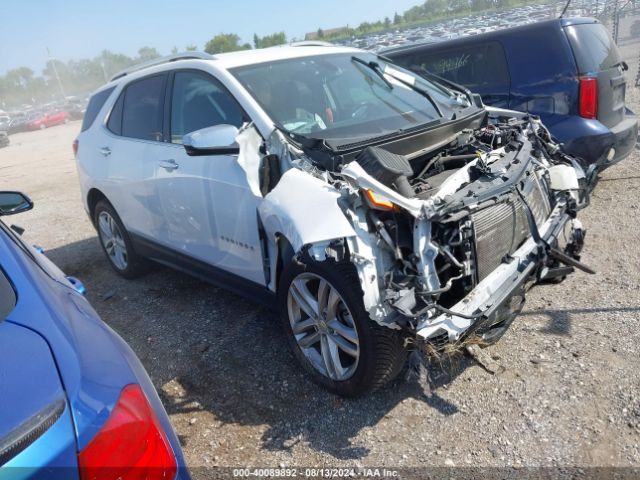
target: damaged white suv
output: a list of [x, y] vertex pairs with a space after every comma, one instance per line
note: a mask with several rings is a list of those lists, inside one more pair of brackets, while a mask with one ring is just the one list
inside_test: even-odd
[[537, 119], [513, 112], [485, 108], [478, 96], [439, 78], [419, 77], [374, 54], [354, 49], [319, 45], [294, 45], [211, 56], [189, 52], [124, 71], [93, 95], [75, 146], [84, 203], [113, 269], [129, 279], [143, 272], [146, 258], [164, 263], [258, 300], [277, 305], [295, 356], [316, 381], [340, 395], [360, 395], [381, 386], [396, 376], [406, 361], [408, 349], [438, 350], [474, 337], [489, 345], [502, 335], [522, 306], [525, 290], [536, 282], [561, 279], [576, 268], [589, 270], [578, 261], [584, 235], [575, 213], [587, 203], [589, 181], [578, 160], [566, 156]]

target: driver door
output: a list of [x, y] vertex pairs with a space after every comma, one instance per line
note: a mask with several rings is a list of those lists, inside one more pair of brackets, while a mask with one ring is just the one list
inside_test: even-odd
[[161, 221], [155, 236], [167, 247], [194, 259], [262, 285], [266, 285], [257, 221], [257, 208], [261, 198], [252, 194], [244, 172], [237, 161], [237, 155], [228, 154], [189, 156], [182, 145], [182, 138], [185, 134], [215, 125], [228, 124], [240, 127], [248, 118], [234, 98], [219, 81], [207, 73], [197, 70], [178, 70], [170, 74], [167, 101], [168, 112], [165, 118], [168, 125], [169, 142], [163, 144], [163, 154], [158, 160], [155, 178], [157, 200], [161, 210]]

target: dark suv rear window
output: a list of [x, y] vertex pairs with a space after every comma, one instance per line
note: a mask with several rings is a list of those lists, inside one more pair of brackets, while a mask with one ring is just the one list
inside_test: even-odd
[[98, 114], [101, 109], [108, 98], [115, 88], [116, 87], [112, 87], [99, 92], [92, 96], [88, 103], [83, 119], [81, 131], [84, 131], [90, 128]]
[[574, 54], [575, 56], [578, 69], [580, 74], [595, 73], [617, 66], [621, 62], [621, 58], [618, 49], [606, 28], [601, 24], [582, 24], [566, 27], [566, 32]]
[[509, 73], [504, 51], [501, 45], [495, 41], [482, 44], [459, 47], [433, 52], [416, 53], [411, 59], [410, 66], [403, 59], [399, 63], [413, 68], [418, 67], [472, 89], [481, 89], [485, 87], [500, 85], [509, 85]]

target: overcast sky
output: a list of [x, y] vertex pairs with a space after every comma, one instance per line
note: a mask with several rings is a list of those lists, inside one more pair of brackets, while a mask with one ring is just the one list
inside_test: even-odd
[[306, 32], [314, 31], [321, 27], [326, 29], [346, 25], [354, 26], [364, 21], [375, 21], [386, 16], [392, 17], [395, 11], [401, 13], [412, 6], [423, 2], [419, 0], [396, 0], [389, 2], [374, 0], [322, 0], [318, 1], [272, 0], [238, 0], [234, 1], [194, 0], [177, 1], [161, 0], [22, 0], [18, 1], [0, 0], [0, 74], [20, 66], [27, 66], [39, 73], [46, 63], [48, 47], [52, 55], [62, 60], [93, 57], [104, 49], [133, 56], [141, 46], [156, 47], [161, 54], [168, 54], [175, 45], [182, 51], [186, 45], [195, 44], [201, 50], [205, 42], [217, 33], [236, 33], [246, 42], [252, 43], [253, 34], [264, 35], [278, 31], [285, 31], [288, 38], [302, 38]]

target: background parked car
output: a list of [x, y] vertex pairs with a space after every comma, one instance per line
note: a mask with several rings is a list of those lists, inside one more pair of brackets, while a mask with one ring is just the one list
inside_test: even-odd
[[387, 50], [382, 53], [399, 64], [420, 72], [429, 72], [466, 87], [481, 95], [485, 104], [538, 114], [554, 136], [563, 143], [567, 152], [603, 167], [625, 158], [634, 148], [638, 132], [637, 118], [625, 105], [626, 82], [624, 72], [628, 68], [606, 28], [597, 20], [589, 18], [572, 18], [551, 20], [438, 43], [405, 46]]
[[[83, 288], [80, 282], [65, 275], [39, 251], [25, 243], [15, 231], [0, 221], [0, 351], [4, 360], [0, 364], [0, 393], [3, 413], [0, 417], [0, 478], [79, 478], [89, 479], [132, 478], [188, 478], [180, 446], [150, 379], [134, 353], [122, 339], [102, 321], [82, 294]], [[32, 209], [32, 202], [18, 192], [0, 192], [0, 215], [9, 215]]]
[[0, 115], [0, 131], [2, 131], [7, 132], [9, 128], [10, 122], [10, 117], [7, 115]]
[[28, 123], [28, 128], [31, 130], [42, 129], [61, 124], [67, 124], [71, 119], [71, 115], [66, 111], [61, 111], [57, 112], [51, 113], [46, 113], [41, 116], [36, 118]]

